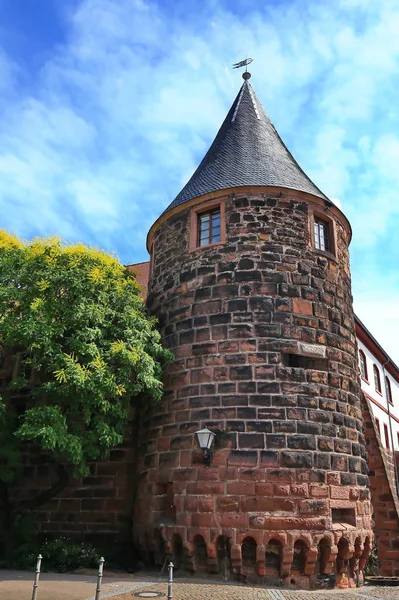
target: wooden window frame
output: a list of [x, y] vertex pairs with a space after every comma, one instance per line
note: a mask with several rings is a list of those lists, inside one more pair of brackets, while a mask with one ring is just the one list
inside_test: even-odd
[[[221, 218], [220, 207], [218, 206], [204, 212], [200, 212], [197, 216], [198, 220], [197, 230], [197, 246], [202, 247], [216, 243], [219, 243], [221, 240]], [[214, 230], [217, 226], [214, 221], [218, 221], [219, 234], [215, 236]], [[206, 236], [203, 244], [202, 242], [203, 232]], [[219, 237], [219, 239], [212, 239], [215, 237]]]
[[393, 406], [392, 390], [391, 383], [388, 377], [389, 376], [385, 376], [385, 383], [387, 399], [388, 403]]
[[[337, 260], [336, 253], [337, 246], [336, 235], [336, 231], [335, 224], [334, 220], [324, 213], [317, 210], [311, 209], [310, 228], [310, 235], [312, 248], [314, 252], [328, 257]], [[329, 249], [327, 250], [323, 250], [316, 247], [315, 234], [315, 221], [321, 221], [327, 225], [327, 234]]]
[[382, 392], [381, 379], [379, 369], [376, 364], [373, 364], [373, 365], [374, 387], [376, 392], [382, 396]]
[[[189, 224], [190, 228], [189, 241], [189, 250], [190, 252], [202, 250], [222, 245], [226, 242], [225, 206], [225, 199], [221, 198], [213, 200], [196, 205], [190, 210], [190, 217]], [[220, 212], [220, 241], [200, 246], [199, 245], [199, 218], [201, 214], [210, 212], [219, 208]]]
[[[363, 350], [359, 348], [359, 366], [361, 377], [365, 382], [369, 383], [368, 376], [367, 361], [366, 356]], [[364, 376], [363, 374], [361, 368], [362, 361], [363, 359], [364, 369]]]

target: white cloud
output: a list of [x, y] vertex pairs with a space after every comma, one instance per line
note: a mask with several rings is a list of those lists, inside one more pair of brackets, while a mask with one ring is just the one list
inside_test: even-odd
[[[242, 82], [230, 65], [248, 54], [256, 59], [251, 66], [254, 88], [299, 163], [329, 197], [339, 198], [353, 226], [353, 280], [365, 279], [365, 255], [373, 273], [393, 271], [382, 247], [391, 227], [399, 226], [397, 202], [399, 139], [394, 133], [399, 127], [395, 83], [399, 67], [399, 18], [396, 0], [381, 0], [377, 3], [343, 0], [332, 3], [276, 3], [235, 14], [231, 5], [206, 0], [190, 13], [190, 3], [174, 2], [174, 10], [147, 0], [85, 0], [71, 4], [65, 16], [66, 40], [41, 65], [22, 86], [20, 81], [26, 67], [0, 49], [0, 136], [0, 209], [4, 226], [25, 236], [58, 233], [70, 239], [80, 239], [119, 251], [124, 261], [145, 260], [143, 249], [146, 231], [190, 176], [214, 136]], [[374, 303], [371, 285], [361, 301]]]

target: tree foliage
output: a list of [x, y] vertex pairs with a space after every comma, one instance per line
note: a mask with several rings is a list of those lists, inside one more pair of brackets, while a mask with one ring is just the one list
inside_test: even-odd
[[0, 369], [3, 383], [0, 389], [0, 480], [5, 485], [13, 480], [20, 466], [22, 445], [28, 443], [47, 453], [55, 465], [70, 465], [73, 477], [88, 474], [88, 462], [106, 457], [111, 449], [122, 442], [132, 400], [140, 396], [148, 401], [160, 399], [162, 392], [161, 376], [162, 364], [170, 358], [168, 352], [162, 348], [154, 321], [146, 316], [136, 280], [117, 259], [99, 250], [79, 244], [68, 245], [55, 238], [25, 242], [3, 231], [0, 235]]

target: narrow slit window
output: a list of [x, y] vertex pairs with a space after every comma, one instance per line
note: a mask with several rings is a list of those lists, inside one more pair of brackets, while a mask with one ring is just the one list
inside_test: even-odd
[[149, 273], [150, 277], [152, 275], [154, 264], [154, 242], [151, 246], [150, 253], [150, 258]]
[[220, 242], [221, 240], [221, 226], [220, 207], [215, 209], [198, 215], [198, 247]]
[[332, 522], [336, 524], [337, 523], [345, 523], [354, 526], [356, 525], [356, 516], [355, 509], [339, 508], [332, 508]]
[[378, 435], [381, 435], [380, 424], [379, 419], [376, 418], [375, 420], [378, 433], [380, 434]]
[[329, 235], [329, 224], [326, 222], [316, 217], [314, 219], [314, 230], [315, 248], [319, 250], [326, 251], [330, 251]]
[[298, 368], [314, 370], [327, 371], [328, 369], [328, 359], [324, 358], [320, 358], [308, 357], [300, 355], [292, 354], [286, 354], [282, 356], [283, 360], [283, 364], [288, 367], [294, 368]]

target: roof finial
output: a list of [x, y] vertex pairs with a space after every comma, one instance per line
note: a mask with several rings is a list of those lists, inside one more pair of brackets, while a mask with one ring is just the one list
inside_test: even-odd
[[251, 75], [252, 74], [248, 72], [247, 67], [249, 64], [253, 62], [253, 58], [247, 58], [244, 60], [234, 64], [232, 68], [238, 68], [246, 66], [245, 67], [245, 71], [242, 75], [243, 79], [246, 80], [250, 79]]

